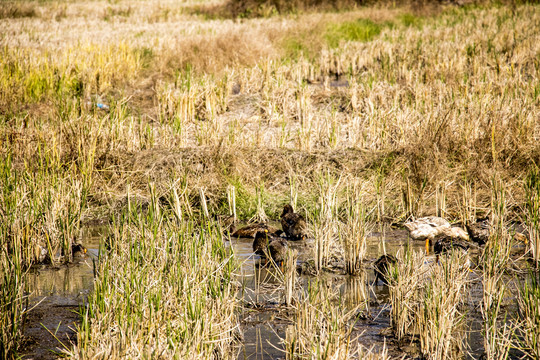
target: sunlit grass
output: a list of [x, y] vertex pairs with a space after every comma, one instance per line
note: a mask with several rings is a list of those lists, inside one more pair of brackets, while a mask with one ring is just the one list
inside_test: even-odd
[[79, 331], [78, 345], [72, 352], [73, 356], [91, 359], [97, 356], [143, 358], [156, 355], [189, 359], [206, 358], [219, 354], [220, 358], [235, 358], [234, 348], [237, 343], [238, 324], [235, 313], [237, 305], [236, 290], [233, 284], [234, 259], [224, 247], [224, 241], [218, 227], [211, 223], [197, 227], [191, 222], [181, 222], [156, 202], [152, 201], [147, 214], [140, 214], [138, 206], [129, 207], [115, 225], [115, 230], [98, 266], [94, 292], [90, 298], [87, 310], [83, 311], [83, 321]]
[[[281, 15], [274, 8], [259, 9], [265, 17], [236, 20], [204, 13], [205, 2], [138, 2], [47, 2], [11, 3], [0, 11], [0, 114], [2, 273], [14, 321], [2, 320], [4, 352], [14, 354], [20, 342], [22, 280], [9, 283], [7, 274], [23, 276], [25, 268], [39, 261], [43, 250], [51, 260], [62, 247], [65, 253], [86, 219], [114, 217], [112, 249], [99, 262], [95, 291], [81, 325], [75, 357], [110, 356], [149, 357], [161, 354], [182, 357], [232, 356], [235, 298], [231, 279], [232, 264], [217, 226], [207, 224], [212, 215], [234, 214], [241, 219], [277, 219], [284, 203], [290, 202], [309, 219], [315, 243], [313, 259], [320, 274], [331, 258], [343, 259], [347, 273], [363, 274], [367, 234], [373, 222], [399, 222], [409, 216], [438, 215], [467, 222], [489, 211], [498, 216], [495, 240], [484, 252], [484, 296], [482, 305], [486, 351], [496, 348], [500, 333], [492, 331], [503, 315], [497, 309], [504, 284], [498, 275], [509, 266], [507, 220], [524, 217], [528, 230], [530, 255], [538, 264], [538, 137], [540, 133], [539, 78], [540, 11], [538, 5], [444, 7], [425, 13], [407, 8], [363, 7], [337, 13], [318, 11]], [[461, 314], [455, 308], [443, 309], [441, 301], [450, 297], [435, 282], [442, 273], [435, 272], [429, 281], [423, 256], [406, 252], [391, 276], [392, 327], [398, 340], [425, 335], [420, 349], [426, 357], [448, 353], [449, 345], [461, 349], [461, 337], [447, 334], [461, 327]], [[338, 302], [333, 293], [314, 288], [299, 297], [290, 260], [284, 301], [295, 308], [301, 322], [289, 332], [288, 351], [295, 356], [317, 356], [323, 348], [333, 354], [360, 355], [361, 349], [344, 349], [350, 339], [350, 314], [332, 309]], [[433, 314], [442, 309], [451, 313], [448, 326], [432, 327]], [[528, 287], [520, 293], [522, 311], [529, 314], [532, 290]], [[526, 341], [535, 323], [531, 313], [518, 334]], [[455, 281], [455, 292], [463, 292], [460, 272], [445, 265]], [[447, 340], [444, 350], [426, 339], [436, 333]], [[334, 325], [332, 329], [315, 330], [318, 320]], [[143, 341], [148, 335], [157, 340], [152, 346]], [[534, 349], [534, 337], [523, 348]], [[417, 307], [424, 302], [425, 314]]]

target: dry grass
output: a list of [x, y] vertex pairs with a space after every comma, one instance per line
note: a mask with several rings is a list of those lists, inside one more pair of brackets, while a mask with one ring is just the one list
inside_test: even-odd
[[236, 291], [233, 285], [234, 258], [225, 251], [219, 228], [212, 224], [195, 228], [193, 223], [179, 222], [156, 202], [152, 201], [147, 216], [137, 215], [138, 210], [136, 206], [127, 210], [123, 219], [119, 220], [107, 245], [109, 250], [98, 266], [94, 293], [89, 299], [89, 306], [83, 314], [83, 322], [79, 329], [77, 346], [69, 353], [72, 357], [85, 359], [104, 358], [144, 358], [156, 356], [169, 358], [204, 359], [215, 356], [224, 359], [236, 358], [235, 347], [238, 341], [238, 322], [235, 312], [237, 305]]
[[[538, 160], [537, 97], [535, 55], [538, 34], [528, 24], [538, 17], [535, 6], [518, 7], [514, 25], [520, 35], [510, 38], [510, 18], [506, 8], [463, 10], [452, 9], [434, 18], [422, 18], [422, 27], [398, 25], [384, 28], [372, 42], [348, 42], [335, 49], [323, 49], [313, 60], [302, 58], [292, 63], [279, 61], [282, 39], [297, 26], [295, 19], [260, 19], [239, 23], [223, 20], [201, 22], [191, 15], [180, 15], [173, 21], [148, 22], [136, 8], [129, 14], [130, 22], [89, 18], [73, 27], [71, 19], [79, 19], [82, 4], [73, 5], [68, 17], [57, 26], [70, 28], [69, 36], [51, 40], [48, 50], [39, 45], [51, 24], [47, 18], [32, 19], [32, 29], [42, 29], [36, 35], [21, 30], [17, 20], [1, 25], [15, 36], [2, 39], [4, 48], [2, 81], [8, 91], [2, 93], [2, 113], [11, 119], [4, 131], [4, 145], [14, 149], [16, 163], [32, 155], [24, 153], [41, 137], [56, 138], [62, 144], [60, 157], [68, 162], [79, 156], [75, 143], [80, 134], [100, 132], [93, 159], [94, 167], [113, 171], [143, 171], [144, 158], [178, 159], [177, 147], [209, 151], [198, 146], [220, 147], [216, 154], [235, 154], [233, 176], [243, 182], [265, 178], [267, 189], [283, 183], [278, 171], [268, 176], [259, 165], [264, 154], [280, 154], [284, 164], [274, 163], [285, 169], [297, 158], [324, 160], [337, 173], [379, 179], [368, 193], [379, 195], [383, 187], [386, 205], [378, 198], [378, 218], [399, 218], [411, 212], [418, 216], [433, 212], [437, 205], [437, 185], [444, 181], [446, 215], [453, 217], [461, 216], [459, 206], [463, 185], [475, 183], [480, 207], [487, 207], [488, 181], [496, 171], [512, 186], [515, 200], [521, 199], [520, 172]], [[286, 171], [285, 176], [293, 171], [309, 175], [303, 178], [301, 193], [315, 186], [311, 160]], [[334, 21], [332, 15], [306, 14], [304, 28]], [[217, 184], [223, 183], [223, 170], [212, 165], [204, 171]], [[98, 96], [112, 108], [108, 115], [90, 107]], [[349, 82], [347, 87], [332, 87], [332, 73], [342, 73]], [[81, 30], [83, 25], [91, 29], [114, 28], [109, 38]], [[358, 10], [349, 17], [382, 16], [383, 10]], [[219, 70], [227, 76], [219, 77], [197, 75], [200, 70]], [[158, 35], [173, 25], [178, 33], [166, 33], [171, 42]], [[194, 43], [203, 44], [199, 49], [220, 56], [207, 56], [193, 49]], [[208, 192], [209, 199], [222, 197], [216, 190]], [[185, 44], [187, 33], [196, 35], [190, 44]], [[167, 174], [157, 174], [153, 163], [152, 176], [167, 178]], [[132, 169], [130, 158], [143, 159]], [[66, 116], [69, 127], [55, 120]], [[387, 21], [400, 19], [398, 10]], [[246, 41], [237, 34], [253, 33]], [[264, 153], [250, 151], [253, 147], [265, 149]], [[275, 60], [260, 62], [261, 56]], [[188, 63], [192, 72], [183, 71]], [[79, 126], [81, 116], [86, 128]], [[258, 62], [257, 67], [243, 67]], [[247, 187], [254, 189], [257, 181]]]
[[[423, 10], [410, 7], [362, 7], [341, 13], [319, 12], [278, 15], [268, 6], [268, 17], [249, 19], [207, 18], [201, 8], [221, 6], [222, 2], [133, 1], [123, 0], [115, 2], [95, 1], [11, 3], [0, 12], [0, 157], [4, 173], [0, 203], [4, 244], [16, 238], [23, 266], [34, 262], [40, 245], [52, 255], [59, 246], [68, 247], [84, 219], [112, 217], [138, 203], [142, 214], [152, 207], [173, 209], [150, 243], [162, 250], [156, 269], [169, 254], [158, 246], [171, 244], [170, 234], [193, 216], [232, 213], [243, 219], [267, 217], [277, 219], [283, 203], [290, 202], [311, 219], [318, 246], [317, 267], [323, 269], [331, 254], [346, 255], [350, 273], [359, 271], [365, 245], [363, 232], [372, 221], [400, 221], [410, 216], [439, 215], [468, 222], [492, 209], [494, 179], [504, 184], [504, 221], [525, 220], [533, 237], [530, 242], [533, 257], [538, 260], [538, 185], [534, 173], [540, 163], [540, 108], [539, 98], [540, 8], [534, 4], [427, 7]], [[80, 340], [98, 354], [105, 348], [116, 354], [108, 338], [121, 319], [103, 319], [109, 310], [93, 308], [92, 318], [101, 320], [85, 325], [92, 338]], [[394, 291], [394, 304], [423, 299], [425, 282], [403, 268]], [[121, 274], [131, 270], [122, 261], [137, 244], [120, 232], [118, 249], [100, 269], [102, 277], [111, 266]], [[391, 314], [398, 337], [417, 336], [413, 313], [402, 307]], [[348, 329], [340, 325], [338, 342], [328, 342], [327, 332], [319, 334], [318, 344], [341, 354]], [[498, 283], [495, 267], [486, 279], [486, 305]], [[129, 223], [124, 230], [143, 244], [151, 240]], [[346, 323], [347, 313], [334, 313], [330, 306], [323, 318]], [[301, 354], [311, 353], [313, 342], [290, 347]], [[120, 300], [106, 287], [97, 292], [111, 297], [111, 304], [120, 307]], [[312, 303], [306, 302], [298, 309], [316, 320]], [[148, 282], [159, 281], [174, 289], [166, 278], [148, 276]], [[303, 340], [302, 332], [314, 325], [307, 323], [293, 335]], [[153, 349], [147, 348], [139, 355], [133, 347], [133, 357], [149, 355]], [[287, 302], [293, 302], [292, 284], [288, 284]], [[439, 351], [425, 344], [426, 354]], [[225, 337], [219, 347], [228, 353]], [[215, 266], [215, 258], [200, 255]], [[204, 331], [197, 340], [212, 336]], [[213, 265], [201, 271], [216, 271]], [[218, 310], [230, 315], [231, 308]], [[460, 316], [455, 313], [453, 328]]]
[[345, 359], [357, 356], [359, 352], [365, 351], [361, 345], [355, 345], [357, 336], [353, 333], [354, 327], [354, 318], [357, 311], [357, 307], [349, 308], [339, 303], [339, 293], [329, 284], [318, 282], [309, 282], [307, 290], [303, 290], [299, 297], [298, 302], [295, 306], [294, 325], [289, 326], [286, 331], [285, 348], [287, 358], [296, 359], [304, 358], [319, 359]]
[[390, 267], [389, 272], [391, 277], [390, 284], [390, 302], [392, 306], [391, 315], [391, 324], [398, 341], [402, 341], [417, 333], [416, 322], [417, 311], [420, 298], [420, 292], [424, 285], [428, 272], [425, 262], [425, 256], [419, 253], [407, 251], [406, 253], [401, 253], [397, 254], [398, 262], [396, 267]]
[[414, 339], [419, 339], [420, 351], [425, 358], [434, 359], [455, 359], [463, 356], [464, 350], [465, 328], [463, 322], [465, 314], [461, 311], [467, 289], [467, 281], [468, 267], [464, 265], [465, 261], [456, 254], [442, 258], [438, 264], [430, 264], [423, 254], [408, 251], [404, 254], [398, 253], [398, 264], [390, 270], [390, 301], [392, 306], [391, 315], [392, 325], [396, 338], [403, 343], [410, 342]]
[[421, 352], [426, 359], [457, 359], [462, 358], [465, 347], [465, 334], [463, 306], [467, 289], [467, 277], [469, 270], [459, 255], [454, 253], [452, 256], [443, 258], [433, 269], [430, 280], [423, 291], [423, 300], [417, 315]]

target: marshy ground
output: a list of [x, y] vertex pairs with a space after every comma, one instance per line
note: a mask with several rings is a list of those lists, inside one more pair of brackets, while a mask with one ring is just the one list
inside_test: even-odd
[[[0, 15], [0, 358], [183, 358], [325, 358], [540, 358], [540, 281], [537, 268], [540, 255], [540, 7], [533, 2], [418, 2], [216, 1], [121, 0], [103, 1], [2, 1]], [[231, 239], [227, 230], [231, 216], [242, 222], [277, 221], [286, 203], [307, 219], [309, 239], [289, 244], [290, 254], [280, 267], [258, 267], [249, 239]], [[409, 219], [437, 215], [462, 228], [486, 216], [490, 221], [489, 242], [469, 253], [471, 264], [456, 252], [437, 261], [433, 255], [426, 256], [423, 243], [410, 240], [402, 224]], [[373, 263], [383, 252], [398, 256], [398, 263], [390, 269], [388, 285], [374, 284]], [[80, 240], [90, 251], [82, 261], [72, 259], [70, 248]]]

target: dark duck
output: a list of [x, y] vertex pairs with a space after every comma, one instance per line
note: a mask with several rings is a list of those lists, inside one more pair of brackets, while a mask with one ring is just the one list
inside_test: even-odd
[[460, 257], [466, 257], [466, 267], [469, 268], [471, 267], [471, 262], [469, 257], [468, 252], [471, 248], [477, 248], [477, 245], [469, 241], [466, 241], [458, 237], [449, 236], [445, 234], [442, 234], [436, 237], [434, 247], [434, 252], [436, 255], [436, 262], [439, 263], [439, 256], [444, 255], [450, 254], [453, 252], [458, 252]]
[[245, 226], [238, 229], [235, 228], [234, 223], [231, 227], [231, 237], [250, 238], [254, 238], [258, 232], [267, 232], [270, 236], [275, 237], [279, 236], [284, 232], [281, 230], [273, 227], [268, 224], [263, 222], [258, 223], [249, 224]]
[[275, 263], [280, 264], [284, 261], [288, 247], [287, 241], [283, 238], [277, 238], [272, 236], [266, 231], [260, 231], [255, 234], [255, 238], [253, 244], [253, 249], [254, 253], [266, 259], [268, 258], [272, 259]]
[[485, 218], [477, 219], [476, 223], [471, 224], [467, 224], [466, 227], [468, 233], [472, 241], [473, 241], [479, 245], [483, 245], [487, 243], [490, 235], [490, 223], [489, 218]]
[[72, 247], [72, 254], [74, 258], [78, 258], [85, 257], [87, 252], [87, 249], [81, 244], [73, 244]]
[[393, 266], [397, 263], [397, 259], [393, 255], [385, 254], [380, 257], [374, 264], [375, 284], [379, 280], [381, 280], [383, 284], [387, 285], [389, 281], [388, 281], [390, 276], [389, 271], [391, 266]]
[[283, 231], [290, 240], [302, 240], [306, 238], [306, 234], [307, 226], [306, 222], [302, 215], [295, 213], [291, 205], [287, 203], [284, 207], [283, 211], [281, 215], [281, 223]]

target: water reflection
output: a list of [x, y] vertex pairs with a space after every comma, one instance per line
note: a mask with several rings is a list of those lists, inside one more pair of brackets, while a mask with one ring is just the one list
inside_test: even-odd
[[360, 310], [367, 310], [369, 305], [370, 295], [368, 291], [368, 285], [366, 281], [366, 272], [362, 271], [358, 276], [348, 276], [345, 281], [342, 287], [341, 286], [341, 291], [344, 297], [345, 304], [348, 308], [352, 309], [358, 306], [360, 307]]
[[253, 326], [245, 327], [244, 334], [245, 341], [238, 357], [239, 360], [256, 360], [285, 358], [281, 343], [281, 339], [285, 337], [285, 329], [282, 327], [272, 327], [272, 325], [267, 322], [259, 324]]
[[77, 262], [67, 265], [62, 264], [57, 267], [53, 267], [42, 265], [35, 266], [27, 276], [28, 290], [32, 297], [49, 296], [57, 296], [76, 297], [82, 294], [87, 295], [93, 288], [94, 261], [96, 261], [98, 257], [100, 242], [104, 235], [105, 227], [93, 227], [89, 228], [85, 228], [82, 235], [82, 244], [89, 250], [84, 258]]
[[28, 289], [32, 296], [49, 296], [53, 295], [60, 296], [69, 296], [74, 297], [78, 296], [82, 293], [86, 294], [93, 289], [93, 265], [90, 259], [77, 264], [59, 267], [58, 269], [44, 268], [31, 273], [27, 276], [28, 285]]

